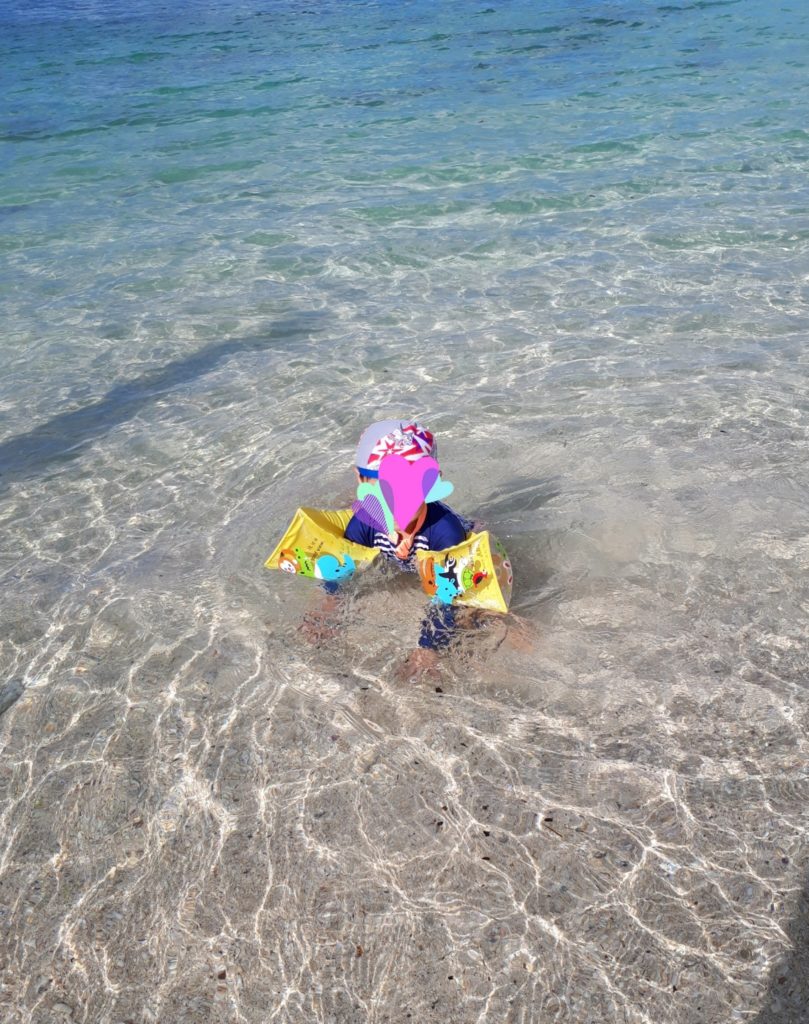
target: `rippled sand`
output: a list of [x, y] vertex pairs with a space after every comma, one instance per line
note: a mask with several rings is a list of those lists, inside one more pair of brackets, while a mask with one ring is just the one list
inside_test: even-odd
[[[421, 599], [403, 580], [365, 577], [352, 601], [339, 639], [308, 649], [293, 632], [312, 596], [306, 581], [281, 576], [209, 580], [196, 592], [179, 580], [161, 590], [159, 561], [135, 586], [124, 576], [116, 592], [87, 580], [80, 599], [63, 598], [62, 622], [44, 639], [41, 683], [31, 685], [4, 718], [2, 895], [4, 1020], [11, 1021], [625, 1021], [651, 1022], [800, 1021], [807, 980], [801, 961], [800, 870], [807, 807], [805, 649], [798, 636], [773, 631], [757, 603], [740, 604], [742, 564], [705, 556], [686, 577], [681, 564], [660, 559], [646, 577], [614, 535], [595, 543], [605, 577], [558, 573], [555, 586], [522, 587], [525, 630], [506, 630], [501, 620], [466, 636], [436, 679], [399, 683], [394, 674], [418, 621]], [[515, 486], [510, 504], [549, 521], [567, 505], [548, 480]], [[24, 649], [34, 612], [19, 607], [12, 640]], [[510, 543], [518, 567], [531, 561], [518, 532]], [[752, 1011], [784, 1007], [780, 1017]]]
[[[12, 1024], [806, 1024], [809, 992], [807, 876], [809, 596], [809, 263], [805, 7], [755, 2], [465, 5], [195, 2], [10, 0], [0, 9], [3, 117], [0, 424], [0, 1022]], [[457, 510], [483, 520], [506, 544], [515, 567], [514, 617], [467, 633], [435, 677], [403, 682], [398, 673], [417, 636], [423, 602], [414, 580], [370, 574], [356, 584], [335, 639], [307, 646], [297, 628], [319, 595], [312, 584], [261, 569], [297, 505], [344, 508], [352, 498], [352, 447], [369, 420], [415, 414], [435, 432]]]

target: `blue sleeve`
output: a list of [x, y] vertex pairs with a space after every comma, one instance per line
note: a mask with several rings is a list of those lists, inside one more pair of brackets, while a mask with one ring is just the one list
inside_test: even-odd
[[439, 515], [429, 528], [428, 541], [432, 551], [443, 551], [456, 545], [465, 540], [468, 532], [463, 521], [450, 509], [446, 506], [440, 506], [443, 514]]
[[356, 544], [370, 548], [374, 547], [375, 533], [374, 529], [370, 526], [364, 523], [355, 515], [348, 523], [344, 532], [345, 538]]
[[437, 650], [446, 648], [454, 637], [455, 631], [455, 611], [452, 605], [435, 603], [430, 605], [422, 624], [419, 640], [419, 647]]

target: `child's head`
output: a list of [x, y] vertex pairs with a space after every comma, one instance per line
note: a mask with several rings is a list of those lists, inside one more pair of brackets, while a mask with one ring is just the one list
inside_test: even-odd
[[[437, 447], [433, 434], [414, 420], [386, 420], [372, 424], [363, 433], [355, 456], [355, 472], [359, 483], [354, 511], [361, 520], [375, 529], [383, 529], [392, 537], [396, 532], [411, 536], [424, 521], [427, 511], [427, 503], [451, 492], [452, 485], [441, 480], [437, 460]], [[411, 465], [425, 459], [419, 467]]]
[[355, 458], [355, 467], [360, 480], [378, 479], [379, 464], [384, 456], [397, 453], [408, 461], [415, 461], [427, 455], [437, 459], [437, 447], [433, 434], [414, 421], [400, 420], [385, 420], [371, 424], [363, 433], [360, 439]]

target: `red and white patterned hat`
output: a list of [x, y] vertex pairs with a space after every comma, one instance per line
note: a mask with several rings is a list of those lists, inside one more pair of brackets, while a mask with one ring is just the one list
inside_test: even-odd
[[376, 477], [378, 473], [379, 464], [386, 455], [397, 454], [409, 461], [415, 461], [426, 456], [436, 457], [437, 447], [433, 434], [414, 421], [388, 420], [372, 424], [364, 431], [359, 443], [356, 456], [356, 466], [362, 475]]

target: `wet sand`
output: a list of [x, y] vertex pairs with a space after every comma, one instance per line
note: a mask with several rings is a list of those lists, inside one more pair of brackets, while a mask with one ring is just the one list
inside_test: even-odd
[[[395, 582], [369, 605], [367, 582], [343, 636], [324, 648], [284, 654], [278, 644], [304, 581], [278, 577], [279, 609], [258, 643], [246, 611], [234, 611], [228, 626], [204, 621], [179, 645], [141, 652], [144, 601], [119, 601], [99, 609], [83, 651], [65, 659], [60, 685], [26, 692], [3, 723], [2, 791], [6, 842], [2, 871], [3, 1021], [475, 1021], [799, 1022], [808, 978], [789, 959], [790, 943], [801, 939], [800, 897], [806, 798], [806, 712], [771, 666], [751, 663], [741, 679], [696, 635], [671, 644], [671, 662], [685, 651], [704, 668], [700, 684], [644, 679], [640, 650], [624, 667], [610, 663], [607, 635], [589, 636], [603, 649], [589, 672], [572, 673], [538, 628], [533, 650], [513, 649], [498, 623], [465, 639], [439, 678], [404, 684], [390, 680], [403, 648], [388, 637], [367, 641], [375, 613], [384, 622], [395, 601], [418, 613], [418, 599]], [[367, 639], [351, 670], [352, 628]]]

